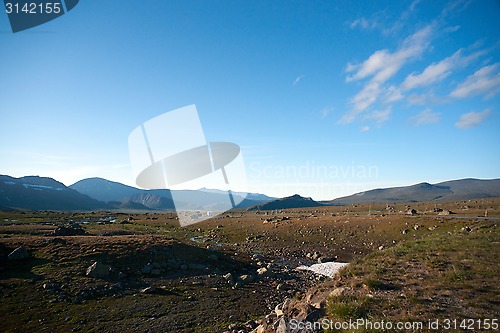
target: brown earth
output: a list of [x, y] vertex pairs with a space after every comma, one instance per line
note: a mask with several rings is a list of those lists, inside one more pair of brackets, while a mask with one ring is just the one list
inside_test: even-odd
[[[454, 290], [440, 294], [440, 303], [458, 304], [464, 299], [475, 306], [476, 314], [485, 316], [499, 310], [498, 303], [485, 303], [484, 299], [498, 297], [498, 288], [491, 283], [497, 278], [490, 274], [486, 277], [475, 271], [463, 285], [460, 275], [464, 267], [445, 263], [453, 263], [461, 243], [481, 249], [484, 239], [468, 242], [469, 238], [461, 239], [463, 231], [487, 230], [497, 238], [496, 223], [500, 214], [500, 199], [483, 199], [469, 201], [434, 203], [386, 205], [292, 209], [279, 211], [231, 212], [204, 222], [184, 228], [178, 227], [175, 215], [171, 213], [128, 214], [116, 212], [76, 213], [12, 211], [0, 213], [0, 312], [2, 319], [1, 332], [43, 331], [58, 332], [76, 331], [115, 332], [222, 332], [231, 329], [248, 331], [267, 314], [286, 298], [294, 299], [296, 304], [303, 304], [306, 298], [314, 294], [318, 302], [323, 303], [323, 315], [332, 318], [347, 319], [338, 315], [336, 304], [346, 301], [326, 300], [334, 288], [350, 287], [347, 298], [360, 303], [368, 294], [381, 300], [375, 305], [363, 304], [373, 318], [385, 314], [397, 317], [397, 304], [411, 304], [426, 318], [442, 311], [449, 316], [464, 315], [463, 306], [433, 307], [422, 301], [426, 297], [437, 297], [432, 292], [443, 285], [456, 285]], [[316, 263], [318, 257], [354, 263], [337, 278], [328, 279], [294, 269], [297, 265]], [[445, 267], [425, 257], [408, 258], [403, 249], [416, 243], [419, 250], [430, 249], [434, 243], [440, 243], [436, 256], [443, 259]], [[86, 276], [86, 269], [96, 261], [112, 268], [101, 278]], [[60, 226], [82, 227], [86, 234], [75, 236], [54, 236], [53, 231]], [[6, 256], [21, 245], [31, 254], [29, 258], [18, 261], [7, 260]], [[458, 278], [451, 277], [435, 284], [426, 284], [427, 280], [435, 281], [439, 269], [457, 271]], [[475, 260], [488, 260], [493, 272], [498, 272], [498, 262], [478, 250]], [[405, 293], [404, 302], [399, 288], [406, 283], [414, 285], [415, 292]], [[273, 276], [258, 275], [257, 270], [265, 266]], [[377, 259], [374, 268], [368, 264], [367, 254]], [[448, 243], [443, 241], [443, 235], [459, 235]], [[440, 215], [437, 208], [449, 210], [456, 214]], [[417, 215], [407, 215], [408, 207], [417, 210]], [[492, 246], [489, 254], [498, 254], [498, 246]], [[228, 283], [227, 272], [233, 275], [233, 283]], [[402, 270], [398, 275], [391, 271], [395, 266]], [[235, 285], [239, 276], [246, 282]], [[255, 281], [246, 280], [245, 275], [251, 275]], [[381, 305], [395, 307], [390, 312]], [[353, 316], [362, 315], [354, 310]]]

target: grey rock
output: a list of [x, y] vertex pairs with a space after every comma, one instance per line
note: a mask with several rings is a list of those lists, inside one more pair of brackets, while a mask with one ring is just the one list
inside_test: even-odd
[[21, 246], [12, 251], [8, 256], [8, 260], [14, 260], [14, 261], [18, 260], [22, 260], [30, 257], [30, 255], [26, 250], [25, 248]]
[[242, 275], [239, 278], [242, 282], [246, 283], [250, 283], [254, 281], [254, 276], [252, 275]]
[[232, 288], [234, 289], [238, 289], [242, 287], [243, 287], [244, 283], [241, 281], [237, 281], [233, 286]]
[[90, 277], [97, 278], [106, 278], [110, 276], [111, 266], [103, 264], [99, 262], [94, 262], [94, 264], [93, 264], [87, 268], [86, 275]]
[[146, 294], [152, 294], [156, 292], [156, 287], [152, 286], [150, 286], [140, 290], [141, 293]]
[[318, 263], [320, 263], [333, 262], [334, 260], [334, 258], [328, 257], [321, 257], [318, 259]]
[[270, 277], [274, 276], [274, 274], [271, 270], [264, 267], [260, 267], [262, 268], [257, 269], [257, 275], [260, 277]]
[[51, 233], [55, 236], [67, 236], [84, 235], [85, 233], [84, 229], [79, 227], [75, 228], [76, 227], [68, 227], [62, 226], [57, 228]]

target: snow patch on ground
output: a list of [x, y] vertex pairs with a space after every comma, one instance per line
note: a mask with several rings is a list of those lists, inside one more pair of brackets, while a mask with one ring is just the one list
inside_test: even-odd
[[325, 276], [332, 277], [343, 267], [349, 264], [347, 263], [331, 262], [328, 262], [324, 263], [314, 264], [310, 266], [301, 265], [295, 269], [300, 270], [309, 270], [317, 274], [323, 275]]

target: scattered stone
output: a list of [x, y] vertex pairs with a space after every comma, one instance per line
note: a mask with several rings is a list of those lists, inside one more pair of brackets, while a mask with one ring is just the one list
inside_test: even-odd
[[283, 313], [284, 303], [279, 303], [281, 304], [276, 305], [275, 310], [274, 310], [276, 315], [279, 317], [283, 316], [284, 312]]
[[332, 262], [336, 259], [329, 257], [321, 257], [318, 259], [318, 263], [321, 263]]
[[264, 267], [260, 267], [262, 268], [257, 269], [257, 275], [261, 277], [273, 277], [274, 275], [274, 274], [271, 270]]
[[417, 213], [418, 212], [414, 209], [408, 209], [406, 212], [407, 215], [416, 215]]
[[252, 256], [252, 260], [258, 261], [264, 258], [263, 257], [261, 254], [253, 254]]
[[276, 288], [276, 289], [280, 291], [284, 291], [289, 290], [289, 286], [287, 284], [283, 283], [279, 283]]
[[97, 278], [106, 278], [110, 276], [111, 267], [108, 265], [106, 265], [96, 261], [96, 262], [87, 268], [86, 275], [90, 277]]
[[84, 235], [85, 233], [84, 229], [80, 227], [74, 228], [76, 227], [68, 227], [63, 226], [56, 228], [52, 233], [52, 235], [57, 236], [67, 236]]
[[343, 287], [339, 287], [330, 292], [329, 296], [332, 297], [340, 297], [344, 295], [347, 289]]
[[233, 282], [234, 280], [232, 273], [228, 273], [224, 275], [223, 274], [224, 279], [226, 279], [229, 283], [229, 281]]
[[140, 290], [141, 293], [144, 294], [152, 294], [156, 292], [156, 287], [152, 286], [150, 286]]
[[402, 232], [403, 236], [404, 235], [408, 234], [408, 229], [404, 229]]
[[242, 282], [246, 283], [250, 283], [254, 281], [254, 276], [252, 275], [242, 275], [239, 278]]
[[244, 323], [244, 325], [247, 330], [251, 330], [255, 329], [258, 325], [257, 324], [254, 320], [248, 320], [248, 321]]
[[378, 247], [378, 250], [383, 250], [384, 249], [384, 245], [383, 247], [382, 245]]
[[244, 283], [242, 281], [238, 281], [231, 287], [234, 289], [238, 289], [242, 287], [243, 287]]
[[14, 261], [18, 260], [22, 260], [30, 257], [30, 255], [26, 250], [25, 248], [21, 246], [12, 251], [8, 256], [8, 260], [14, 260]]

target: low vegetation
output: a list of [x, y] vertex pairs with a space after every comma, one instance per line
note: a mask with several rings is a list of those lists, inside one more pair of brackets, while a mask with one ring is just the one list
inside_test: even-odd
[[[0, 211], [0, 309], [2, 332], [37, 331], [67, 332], [72, 331], [118, 332], [122, 331], [215, 332], [248, 330], [286, 298], [299, 301], [312, 291], [322, 291], [326, 298], [325, 317], [335, 323], [354, 319], [427, 322], [436, 319], [492, 319], [500, 313], [498, 230], [497, 226], [500, 199], [482, 199], [476, 201], [439, 203], [439, 207], [428, 203], [411, 204], [418, 214], [409, 215], [407, 204], [309, 208], [269, 211], [238, 211], [184, 228], [179, 227], [173, 213], [96, 212], [92, 213]], [[328, 279], [294, 269], [298, 264], [314, 264], [319, 258], [351, 263], [337, 277]], [[112, 266], [112, 273], [104, 278], [88, 277], [85, 272], [95, 261]], [[7, 254], [20, 245], [27, 250], [31, 257], [18, 261], [7, 260]], [[83, 229], [84, 235], [56, 235], [62, 226], [71, 230]], [[456, 213], [446, 216], [438, 215], [437, 208], [447, 209]], [[256, 271], [267, 266], [269, 274], [259, 278]], [[158, 274], [150, 273], [155, 267]]]

